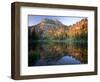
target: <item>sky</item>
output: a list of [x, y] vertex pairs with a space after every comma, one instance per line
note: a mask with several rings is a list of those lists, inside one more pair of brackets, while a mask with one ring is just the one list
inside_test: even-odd
[[56, 19], [63, 23], [65, 25], [70, 25], [74, 24], [84, 18], [86, 17], [76, 17], [72, 16], [74, 17], [68, 16], [53, 16], [39, 15], [29, 15], [28, 18], [28, 26], [36, 25], [37, 24], [41, 22], [41, 20], [45, 19], [46, 18], [52, 19]]

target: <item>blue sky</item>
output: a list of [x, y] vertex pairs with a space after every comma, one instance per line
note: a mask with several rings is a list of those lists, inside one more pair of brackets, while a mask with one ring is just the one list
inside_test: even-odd
[[38, 24], [40, 21], [41, 23], [41, 20], [45, 19], [43, 18], [55, 19], [59, 20], [61, 22], [65, 25], [70, 25], [74, 24], [84, 18], [86, 17], [77, 17], [63, 16], [52, 16], [38, 15], [29, 15], [28, 18], [28, 26], [30, 26]]

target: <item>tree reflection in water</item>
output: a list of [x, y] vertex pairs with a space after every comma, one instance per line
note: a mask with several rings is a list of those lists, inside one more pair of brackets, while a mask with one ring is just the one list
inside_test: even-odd
[[28, 66], [41, 66], [56, 65], [64, 65], [79, 64], [86, 64], [88, 63], [87, 56], [88, 58], [87, 51], [87, 43], [77, 42], [68, 43], [64, 42], [33, 42], [33, 44], [32, 42], [33, 46], [29, 46], [28, 57]]

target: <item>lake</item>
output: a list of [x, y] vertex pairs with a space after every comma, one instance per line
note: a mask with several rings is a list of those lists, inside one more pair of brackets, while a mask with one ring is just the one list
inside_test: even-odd
[[32, 41], [34, 42], [29, 42], [28, 47], [28, 66], [43, 66], [58, 65], [71, 65], [82, 64], [86, 64], [88, 63], [88, 59], [87, 61], [88, 58], [87, 45], [87, 43], [85, 42], [71, 42], [57, 41], [59, 42], [55, 41], [51, 41], [53, 42], [47, 41]]

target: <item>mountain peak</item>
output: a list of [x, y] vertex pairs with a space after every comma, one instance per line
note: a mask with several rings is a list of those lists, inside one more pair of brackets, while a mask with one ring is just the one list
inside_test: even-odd
[[60, 21], [56, 19], [45, 18], [39, 23], [50, 24], [59, 25], [63, 25]]

